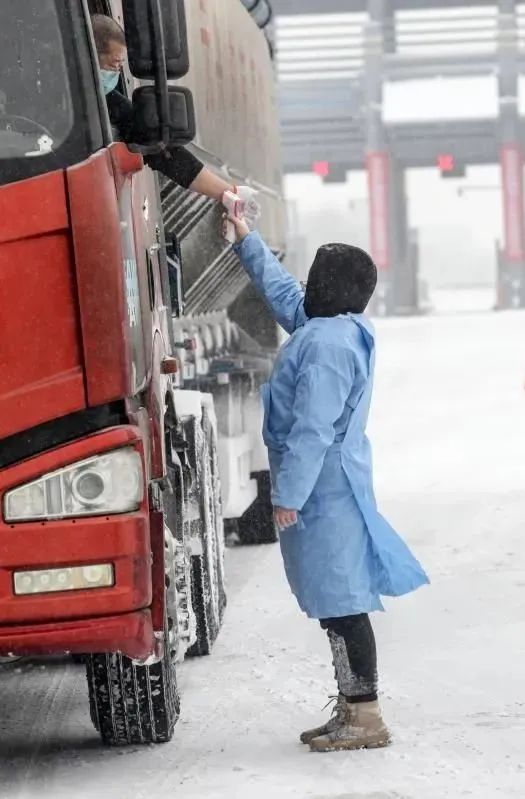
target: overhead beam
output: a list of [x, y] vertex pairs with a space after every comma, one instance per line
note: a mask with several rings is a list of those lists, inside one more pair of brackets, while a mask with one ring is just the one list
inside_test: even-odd
[[[275, 15], [296, 15], [313, 14], [367, 12], [368, 0], [299, 0], [272, 0], [272, 5]], [[432, 8], [459, 8], [464, 7], [467, 11], [469, 3], [464, 0], [390, 0], [395, 10], [422, 10]], [[495, 0], [475, 0], [475, 6], [496, 6]]]
[[[470, 165], [498, 163], [499, 156], [499, 141], [496, 120], [478, 120], [460, 121], [447, 121], [390, 125], [385, 130], [389, 150], [398, 162], [406, 168], [436, 166], [437, 155], [444, 152], [451, 152], [458, 160]], [[315, 130], [315, 138], [305, 141], [293, 127], [283, 126], [283, 153], [286, 172], [310, 172], [315, 161], [327, 161], [347, 170], [360, 170], [364, 168], [365, 158], [365, 140], [363, 127], [357, 123], [350, 123], [348, 127], [341, 126], [330, 129], [329, 125]], [[520, 124], [521, 135], [525, 137], [525, 126], [523, 120]]]

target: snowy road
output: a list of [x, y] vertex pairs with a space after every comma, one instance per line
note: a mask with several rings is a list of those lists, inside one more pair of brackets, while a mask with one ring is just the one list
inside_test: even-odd
[[145, 799], [152, 796], [191, 799], [286, 799], [293, 797], [320, 799], [489, 799], [525, 796], [525, 395], [521, 388], [525, 372], [525, 314], [459, 315], [382, 322], [379, 326], [380, 352], [373, 426], [378, 493], [385, 511], [409, 539], [432, 576], [433, 586], [411, 597], [388, 603], [388, 613], [373, 618], [378, 638], [385, 715], [395, 734], [395, 746], [383, 751], [313, 755], [296, 742], [298, 732], [323, 717], [321, 709], [333, 688], [328, 647], [321, 630], [300, 615], [283, 580], [278, 547], [229, 551], [230, 604], [223, 632], [212, 657], [183, 665], [183, 712], [173, 743], [161, 747], [103, 750], [89, 722], [82, 667], [71, 664], [25, 664], [21, 673], [11, 666], [0, 670], [0, 797], [12, 799], [95, 797], [115, 799]]

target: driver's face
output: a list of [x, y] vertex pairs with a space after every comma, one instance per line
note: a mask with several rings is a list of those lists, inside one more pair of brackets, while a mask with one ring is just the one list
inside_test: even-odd
[[115, 41], [110, 41], [107, 51], [98, 54], [99, 60], [99, 65], [101, 69], [118, 72], [123, 66], [125, 62], [127, 52], [126, 47]]

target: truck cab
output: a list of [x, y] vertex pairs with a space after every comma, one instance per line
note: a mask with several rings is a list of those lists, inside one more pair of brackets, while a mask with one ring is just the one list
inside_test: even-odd
[[[224, 583], [224, 534], [221, 471], [225, 481], [230, 526], [251, 529], [261, 473], [260, 444], [233, 415], [238, 405], [257, 417], [256, 387], [271, 361], [271, 347], [240, 330], [232, 306], [246, 307], [239, 269], [217, 232], [217, 208], [157, 178], [144, 164], [143, 155], [165, 145], [187, 143], [195, 133], [194, 97], [207, 70], [200, 14], [209, 14], [210, 31], [219, 13], [218, 4], [160, 0], [85, 3], [81, 0], [27, 0], [23, 4], [8, 2], [0, 17], [0, 655], [79, 654], [85, 658], [92, 720], [107, 744], [169, 741], [180, 711], [175, 666], [187, 654], [208, 654], [219, 631], [226, 602]], [[91, 13], [109, 13], [124, 26], [130, 58], [121, 78], [121, 90], [131, 96], [145, 137], [131, 147], [118, 140], [109, 122], [90, 22]], [[230, 36], [249, 31], [262, 53], [267, 44], [240, 2], [231, 0]], [[228, 167], [212, 149], [204, 112], [204, 125], [193, 146], [206, 162], [226, 171]], [[261, 188], [275, 226], [276, 190]], [[271, 65], [265, 48], [266, 80], [271, 83]], [[181, 291], [189, 274], [188, 299]], [[234, 493], [242, 479], [248, 491]], [[207, 274], [212, 294], [201, 277]]]

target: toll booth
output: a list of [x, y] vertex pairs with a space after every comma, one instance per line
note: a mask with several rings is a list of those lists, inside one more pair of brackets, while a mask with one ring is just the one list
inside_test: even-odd
[[[378, 267], [379, 281], [373, 312], [386, 315], [418, 313], [425, 304], [420, 294], [417, 239], [409, 229], [405, 175], [408, 168], [434, 166], [445, 177], [461, 177], [469, 165], [499, 164], [501, 171], [503, 239], [497, 250], [498, 308], [525, 307], [525, 219], [523, 177], [525, 132], [518, 105], [518, 77], [525, 69], [525, 13], [515, 0], [476, 0], [475, 9], [461, 0], [301, 0], [274, 0], [285, 168], [287, 172], [317, 172], [326, 181], [344, 180], [348, 171], [366, 169], [368, 179], [370, 250]], [[434, 77], [472, 77], [497, 75], [498, 118], [426, 121], [395, 125], [384, 122], [385, 84]], [[428, 9], [444, 10], [442, 15], [428, 15]], [[309, 23], [306, 14], [321, 14]]]

